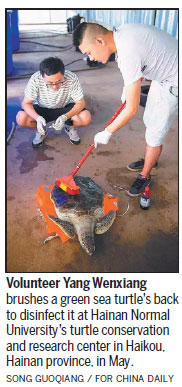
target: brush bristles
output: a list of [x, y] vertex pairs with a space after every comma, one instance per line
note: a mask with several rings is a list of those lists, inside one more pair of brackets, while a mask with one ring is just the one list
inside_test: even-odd
[[68, 184], [64, 181], [61, 181], [64, 179], [57, 179], [56, 181], [56, 185], [64, 191], [71, 195], [75, 195], [80, 194], [80, 187], [75, 184], [75, 181], [74, 184], [76, 186], [70, 186], [72, 185]]
[[71, 195], [75, 195], [80, 194], [80, 189], [70, 189], [68, 186], [65, 191], [66, 192]]

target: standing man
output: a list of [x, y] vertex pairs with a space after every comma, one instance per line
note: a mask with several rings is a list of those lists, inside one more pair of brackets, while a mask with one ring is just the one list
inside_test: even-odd
[[32, 75], [25, 89], [25, 96], [22, 103], [22, 110], [18, 112], [16, 119], [18, 124], [23, 127], [26, 127], [37, 130], [34, 138], [32, 144], [33, 147], [37, 148], [42, 146], [45, 138], [48, 134], [47, 127], [50, 127], [50, 123], [46, 128], [46, 124], [55, 121], [51, 126], [56, 130], [60, 131], [64, 128], [69, 137], [72, 144], [79, 144], [80, 140], [76, 128], [87, 125], [91, 122], [91, 116], [88, 110], [85, 109], [85, 102], [81, 85], [76, 75], [70, 71], [66, 70], [62, 61], [57, 57], [48, 57], [41, 62], [39, 67], [40, 71], [38, 71]]
[[79, 46], [82, 53], [88, 55], [91, 60], [99, 61], [106, 63], [112, 53], [117, 53], [117, 58], [118, 66], [123, 76], [126, 102], [126, 107], [114, 121], [104, 130], [96, 134], [94, 138], [95, 146], [98, 144], [107, 144], [114, 133], [125, 125], [137, 112], [139, 107], [141, 84], [141, 76], [152, 80], [143, 119], [146, 127], [146, 132], [145, 136], [146, 142], [145, 158], [131, 164], [128, 167], [129, 170], [142, 170], [128, 191], [129, 196], [136, 196], [140, 195], [146, 185], [149, 185], [151, 179], [150, 172], [157, 162], [162, 150], [163, 142], [178, 110], [178, 43], [171, 35], [155, 27], [142, 24], [127, 24], [122, 26], [114, 31], [110, 31], [98, 24], [84, 22], [77, 26], [74, 32], [73, 41], [75, 46]]

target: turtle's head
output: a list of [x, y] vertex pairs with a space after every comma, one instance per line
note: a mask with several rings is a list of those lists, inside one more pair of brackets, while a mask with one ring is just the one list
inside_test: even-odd
[[95, 250], [94, 235], [94, 231], [95, 221], [93, 216], [89, 215], [83, 215], [74, 220], [74, 226], [78, 235], [78, 238], [81, 245], [88, 255], [92, 255], [93, 254]]
[[92, 255], [93, 254], [95, 250], [94, 235], [89, 234], [85, 232], [85, 233], [80, 234], [79, 236], [79, 240], [82, 247], [86, 252], [88, 255]]

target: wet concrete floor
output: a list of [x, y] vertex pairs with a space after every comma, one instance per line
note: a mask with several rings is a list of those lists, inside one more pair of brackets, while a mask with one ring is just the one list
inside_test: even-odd
[[[31, 143], [35, 132], [24, 128], [17, 127], [14, 135], [7, 146], [7, 272], [143, 272], [178, 272], [178, 123], [176, 119], [167, 137], [159, 163], [158, 169], [152, 171], [151, 195], [151, 205], [148, 211], [141, 210], [139, 204], [139, 198], [129, 198], [125, 192], [112, 186], [117, 185], [128, 189], [138, 174], [131, 172], [126, 169], [127, 164], [143, 156], [145, 146], [143, 116], [144, 109], [141, 105], [138, 113], [125, 127], [117, 132], [111, 139], [108, 145], [99, 147], [93, 151], [78, 173], [83, 176], [89, 176], [102, 187], [104, 191], [118, 197], [119, 207], [118, 215], [112, 227], [104, 234], [95, 236], [96, 251], [92, 257], [88, 256], [82, 249], [76, 237], [63, 244], [59, 238], [43, 243], [47, 236], [46, 225], [39, 214], [35, 196], [38, 186], [42, 184], [50, 185], [55, 183], [56, 178], [65, 175], [69, 175], [92, 142], [95, 134], [104, 128], [115, 111], [119, 106], [123, 83], [121, 75], [115, 62], [109, 62], [105, 67], [90, 71], [84, 62], [80, 61], [69, 67], [70, 71], [80, 68], [86, 69], [77, 73], [84, 90], [87, 107], [92, 113], [92, 123], [87, 127], [78, 129], [82, 144], [78, 146], [72, 145], [64, 131], [60, 134], [51, 129], [43, 147], [39, 149], [33, 149]], [[7, 87], [8, 105], [20, 104], [28, 78], [8, 80]], [[82, 58], [81, 54], [72, 50], [58, 54], [66, 64], [71, 59]], [[36, 71], [39, 62], [50, 53], [36, 54], [36, 60], [28, 61], [29, 67]], [[28, 62], [25, 57], [28, 54], [19, 54], [18, 63], [15, 56], [15, 62], [17, 67]], [[129, 210], [125, 215], [121, 216], [127, 209], [129, 201]]]

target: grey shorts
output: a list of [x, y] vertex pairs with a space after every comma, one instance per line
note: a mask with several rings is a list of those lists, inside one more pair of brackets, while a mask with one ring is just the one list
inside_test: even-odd
[[147, 101], [143, 118], [144, 123], [146, 127], [146, 132], [145, 137], [147, 144], [153, 147], [159, 146], [163, 144], [165, 138], [171, 126], [174, 119], [178, 113], [178, 88], [165, 85], [156, 81], [152, 81], [148, 94]]

